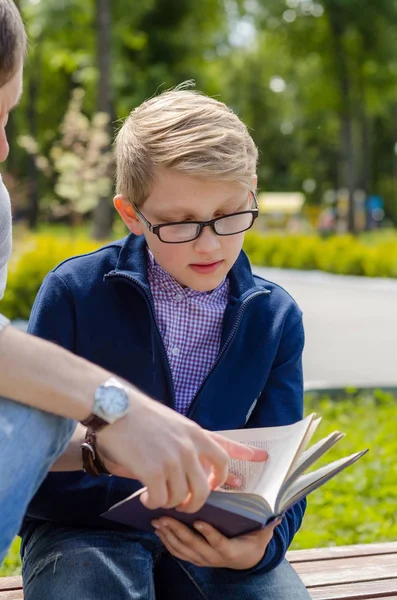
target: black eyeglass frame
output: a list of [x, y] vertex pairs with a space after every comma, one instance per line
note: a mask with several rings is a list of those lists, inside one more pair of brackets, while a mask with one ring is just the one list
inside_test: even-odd
[[[171, 244], [178, 244], [187, 243], [193, 241], [199, 237], [205, 227], [209, 226], [213, 230], [215, 234], [224, 237], [238, 234], [248, 230], [252, 227], [259, 214], [259, 208], [256, 196], [254, 192], [250, 192], [252, 196], [255, 205], [253, 209], [230, 214], [207, 221], [183, 221], [170, 223], [158, 224], [154, 225], [150, 223], [137, 207], [133, 203], [133, 208], [142, 220], [150, 232], [156, 235], [162, 243]], [[161, 238], [160, 232], [162, 228], [178, 225], [184, 225], [186, 224], [199, 226], [198, 231], [196, 236], [188, 240], [178, 241], [166, 241]], [[250, 226], [234, 233], [218, 233], [215, 228], [215, 223], [227, 218], [246, 214], [252, 214], [253, 217]]]

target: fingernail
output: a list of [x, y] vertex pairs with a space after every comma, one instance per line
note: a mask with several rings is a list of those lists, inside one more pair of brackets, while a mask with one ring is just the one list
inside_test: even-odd
[[195, 522], [194, 527], [199, 530], [203, 530], [204, 529], [204, 525], [201, 523], [196, 523]]
[[156, 529], [159, 529], [160, 527], [159, 522], [157, 521], [153, 521], [151, 522], [152, 526]]

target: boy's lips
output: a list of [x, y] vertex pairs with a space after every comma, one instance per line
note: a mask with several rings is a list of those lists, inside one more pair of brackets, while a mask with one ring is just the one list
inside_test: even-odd
[[223, 262], [223, 260], [213, 262], [209, 263], [200, 263], [190, 264], [190, 267], [196, 272], [202, 274], [209, 274], [215, 272], [220, 266]]

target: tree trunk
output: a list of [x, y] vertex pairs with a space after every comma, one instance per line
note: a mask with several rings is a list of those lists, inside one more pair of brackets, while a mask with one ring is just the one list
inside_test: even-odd
[[[392, 212], [392, 218], [396, 227], [397, 225], [397, 143], [394, 148], [393, 167], [394, 196], [394, 204]], [[395, 136], [397, 133], [397, 103], [396, 103], [393, 110], [394, 116], [394, 120]]]
[[[361, 186], [365, 193], [367, 198], [371, 192], [373, 184], [372, 161], [372, 130], [373, 126], [372, 119], [365, 114], [365, 110], [363, 107], [362, 122], [362, 165]], [[370, 221], [368, 212], [365, 208], [365, 229], [370, 230]]]
[[342, 151], [341, 153], [343, 180], [348, 192], [348, 229], [351, 234], [355, 232], [354, 195], [356, 180], [356, 169], [354, 152], [353, 131], [353, 120], [351, 90], [351, 85], [343, 44], [343, 20], [331, 3], [328, 9], [329, 24], [332, 36], [337, 76], [341, 99], [340, 119]]
[[[110, 4], [110, 0], [96, 0], [96, 5], [97, 51], [97, 64], [99, 72], [98, 87], [98, 101], [97, 110], [108, 114], [110, 123], [112, 116], [111, 85], [110, 80], [110, 45], [111, 17]], [[109, 237], [112, 229], [114, 214], [112, 202], [110, 197], [101, 197], [94, 211], [93, 220], [93, 237], [96, 239], [104, 239]], [[109, 123], [109, 132], [112, 127]]]

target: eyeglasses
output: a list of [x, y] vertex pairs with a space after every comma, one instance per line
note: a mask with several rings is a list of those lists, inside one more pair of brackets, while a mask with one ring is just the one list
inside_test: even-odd
[[245, 211], [230, 214], [207, 221], [185, 221], [154, 225], [149, 222], [135, 205], [133, 205], [136, 212], [147, 227], [149, 231], [157, 235], [162, 242], [172, 244], [184, 243], [192, 241], [198, 238], [205, 227], [210, 227], [218, 236], [226, 236], [235, 235], [243, 232], [251, 228], [259, 213], [258, 204], [255, 194], [251, 192], [254, 205], [252, 209]]

